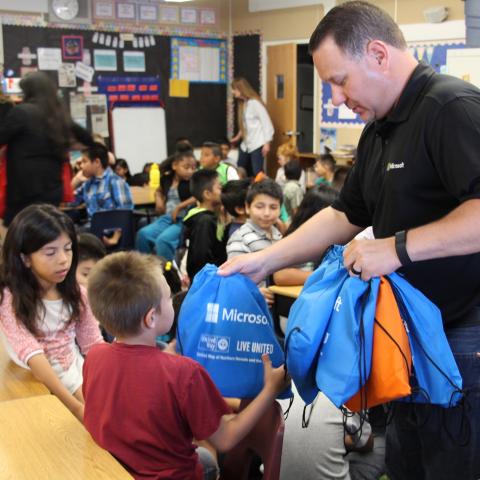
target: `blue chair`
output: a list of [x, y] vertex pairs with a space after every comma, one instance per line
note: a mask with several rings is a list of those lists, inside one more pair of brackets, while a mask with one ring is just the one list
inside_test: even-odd
[[135, 225], [133, 211], [128, 209], [119, 209], [115, 210], [108, 210], [96, 212], [92, 217], [90, 231], [101, 240], [103, 236], [107, 236], [114, 230], [121, 229], [122, 233], [118, 244], [114, 248], [114, 250], [129, 250], [134, 248], [135, 240]]

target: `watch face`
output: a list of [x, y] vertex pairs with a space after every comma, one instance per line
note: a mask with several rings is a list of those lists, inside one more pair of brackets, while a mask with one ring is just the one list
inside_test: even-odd
[[52, 9], [56, 16], [64, 20], [71, 20], [76, 17], [79, 11], [79, 7], [78, 0], [52, 0]]

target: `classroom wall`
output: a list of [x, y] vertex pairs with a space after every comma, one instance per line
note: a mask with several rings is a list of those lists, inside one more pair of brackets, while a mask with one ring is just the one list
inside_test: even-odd
[[[217, 23], [207, 28], [203, 26], [187, 26], [180, 24], [172, 24], [168, 25], [164, 24], [158, 26], [161, 33], [166, 34], [170, 31], [176, 34], [184, 31], [190, 33], [193, 31], [223, 34], [228, 31], [229, 23], [229, 8], [228, 1], [222, 0], [196, 0], [191, 4], [184, 4], [180, 3], [171, 5], [181, 8], [182, 5], [198, 8], [215, 8], [217, 12]], [[0, 0], [0, 15], [5, 14], [11, 15], [16, 13], [21, 14], [29, 13], [32, 14], [45, 15], [45, 21], [49, 15], [44, 12], [48, 12], [48, 0]], [[134, 32], [140, 29], [134, 25], [125, 24]], [[90, 0], [91, 9], [92, 11], [92, 2]]]
[[[324, 15], [323, 5], [302, 7], [252, 13], [248, 12], [248, 0], [232, 0], [232, 32], [239, 32], [260, 30], [263, 42], [286, 42], [294, 40], [308, 40], [315, 27]], [[374, 4], [385, 10], [401, 24], [411, 24], [426, 23], [422, 11], [428, 8], [440, 5], [447, 6], [449, 13], [448, 20], [464, 20], [464, 2], [459, 0], [396, 0], [369, 0]], [[337, 129], [337, 145], [352, 144], [357, 145], [362, 129], [357, 127], [351, 128], [342, 127]], [[343, 3], [348, 0], [338, 0], [337, 3]]]
[[[252, 13], [248, 12], [248, 0], [232, 0], [232, 27], [234, 32], [239, 31], [261, 30], [264, 41], [275, 41], [297, 39], [308, 39], [315, 27], [324, 15], [323, 5], [292, 8]], [[449, 20], [464, 20], [464, 2], [457, 0], [397, 0], [397, 23], [403, 24], [410, 23], [424, 23], [423, 10], [430, 7], [441, 5], [446, 6], [449, 10]], [[393, 17], [395, 13], [395, 0], [369, 0], [374, 4], [384, 9]]]

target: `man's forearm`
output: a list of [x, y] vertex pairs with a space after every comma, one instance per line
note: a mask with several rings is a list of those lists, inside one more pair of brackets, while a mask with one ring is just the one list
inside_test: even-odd
[[424, 226], [408, 230], [406, 247], [408, 254], [412, 261], [419, 261], [443, 257], [465, 255], [473, 253], [480, 252], [480, 199], [473, 199], [465, 202], [441, 219]]
[[328, 247], [334, 244], [344, 244], [350, 241], [362, 228], [351, 224], [348, 220], [345, 214], [328, 206], [318, 213], [294, 232], [264, 251], [267, 255], [267, 260], [266, 264], [267, 268], [270, 273], [292, 265], [308, 261], [319, 258]]

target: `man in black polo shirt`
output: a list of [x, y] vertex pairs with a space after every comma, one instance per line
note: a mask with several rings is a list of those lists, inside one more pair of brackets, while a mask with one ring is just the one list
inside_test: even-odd
[[[347, 179], [338, 201], [330, 208], [324, 209], [290, 236], [261, 252], [236, 258], [224, 265], [221, 270], [224, 276], [240, 270], [257, 282], [272, 271], [316, 258], [331, 244], [351, 242], [344, 252], [344, 263], [351, 273], [365, 280], [398, 270], [441, 309], [447, 336], [461, 373], [470, 409], [459, 408], [445, 409], [434, 406], [399, 404], [392, 422], [387, 429], [387, 463], [391, 480], [476, 480], [480, 478], [480, 134], [480, 91], [468, 83], [435, 73], [429, 66], [419, 64], [409, 51], [399, 28], [384, 11], [365, 2], [349, 2], [333, 8], [318, 25], [310, 40], [310, 51], [320, 77], [331, 84], [333, 103], [338, 106], [344, 103], [368, 123], [363, 132], [358, 147], [358, 160]], [[375, 240], [351, 240], [362, 228], [373, 225]], [[467, 421], [470, 435], [466, 446], [459, 445], [462, 439], [458, 434]]]

